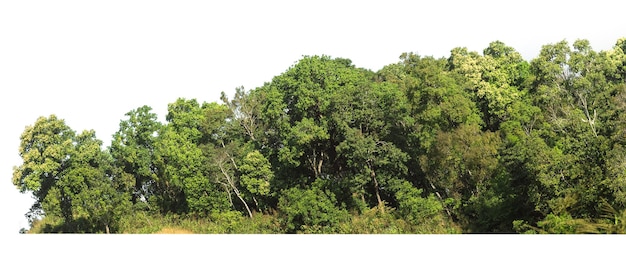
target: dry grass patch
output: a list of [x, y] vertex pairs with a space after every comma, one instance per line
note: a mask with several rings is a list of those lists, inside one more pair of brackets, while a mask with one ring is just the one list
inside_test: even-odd
[[184, 229], [180, 228], [164, 227], [160, 231], [153, 233], [156, 234], [194, 234], [194, 232]]

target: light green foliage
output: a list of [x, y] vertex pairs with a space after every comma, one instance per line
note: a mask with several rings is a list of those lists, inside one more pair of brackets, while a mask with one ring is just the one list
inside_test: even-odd
[[216, 213], [212, 213], [205, 217], [201, 217], [186, 215], [171, 214], [165, 215], [156, 215], [141, 211], [136, 213], [128, 214], [121, 220], [121, 224], [120, 233], [141, 234], [148, 234], [163, 233], [164, 230], [178, 230], [185, 233], [204, 234], [276, 234], [285, 233], [280, 229], [280, 225], [275, 216], [267, 215], [258, 215], [251, 219], [244, 216], [240, 211], [227, 211]]
[[553, 214], [549, 214], [545, 219], [537, 223], [539, 231], [539, 233], [559, 234], [592, 233], [597, 233], [597, 231], [591, 222], [583, 219], [574, 219], [571, 215], [567, 214], [557, 215]]
[[36, 219], [39, 215], [48, 214], [62, 218], [67, 222], [73, 221], [72, 205], [73, 195], [77, 190], [66, 182], [59, 182], [59, 180], [66, 177], [67, 172], [71, 165], [70, 157], [73, 153], [75, 132], [68, 127], [63, 120], [52, 115], [48, 118], [42, 117], [38, 118], [34, 125], [26, 127], [20, 138], [21, 140], [19, 153], [23, 160], [23, 164], [13, 170], [13, 183], [21, 192], [32, 191], [35, 202], [29, 213], [30, 220]]
[[626, 222], [626, 39], [619, 39], [612, 49], [595, 52], [588, 40], [563, 41], [543, 46], [538, 56], [529, 63], [514, 49], [500, 41], [491, 42], [480, 54], [459, 46], [451, 50], [449, 57], [437, 58], [408, 53], [376, 72], [354, 66], [349, 59], [307, 55], [265, 85], [247, 91], [238, 86], [231, 100], [222, 92], [222, 103], [200, 103], [195, 99], [180, 98], [169, 104], [165, 123], [161, 124], [149, 106], [140, 107], [127, 113], [106, 152], [92, 130], [77, 134], [56, 117], [41, 118], [23, 131], [19, 151], [24, 163], [14, 168], [12, 182], [22, 192], [32, 192], [36, 201], [29, 213], [33, 232], [212, 233], [584, 233], [624, 233]]
[[101, 150], [102, 142], [97, 140], [93, 131], [85, 131], [76, 137], [75, 152], [71, 159], [72, 165], [65, 176], [58, 181], [71, 188], [75, 198], [72, 209], [76, 218], [83, 219], [89, 223], [92, 231], [99, 232], [106, 232], [115, 231], [117, 222], [124, 213], [128, 212], [130, 205], [130, 198], [128, 194], [119, 192], [114, 188], [110, 180], [111, 164], [112, 162], [108, 153]]
[[201, 127], [205, 120], [205, 117], [199, 104], [195, 99], [188, 100], [180, 98], [173, 103], [168, 104], [168, 113], [166, 117], [170, 127], [177, 133], [184, 136], [187, 139], [194, 143], [198, 143], [203, 135]]
[[240, 181], [241, 185], [247, 188], [249, 192], [255, 195], [265, 196], [269, 195], [271, 187], [270, 185], [274, 175], [271, 169], [269, 162], [260, 152], [255, 150], [247, 154], [243, 160], [241, 165], [239, 168], [241, 176], [240, 177]]
[[448, 65], [451, 69], [451, 71], [455, 72], [462, 76], [464, 81], [465, 81], [464, 86], [476, 91], [479, 87], [482, 79], [482, 72], [481, 67], [479, 63], [481, 56], [476, 52], [468, 52], [468, 49], [464, 47], [458, 47], [451, 50], [451, 54], [448, 60]]
[[[77, 135], [61, 120], [52, 115], [48, 118], [39, 118], [33, 126], [28, 126], [22, 136], [20, 154], [24, 159], [24, 163], [14, 171], [14, 183], [22, 192], [32, 191], [36, 201], [31, 210], [31, 220], [34, 221], [39, 214], [51, 218], [47, 222], [48, 230], [58, 232], [108, 232], [116, 227], [116, 222], [128, 207], [128, 200], [125, 195], [115, 190], [110, 180], [111, 164], [110, 156], [105, 152], [101, 150], [102, 142], [97, 140], [93, 131], [85, 131]], [[49, 222], [57, 222], [53, 226]], [[54, 217], [62, 220], [55, 221]]]
[[35, 197], [44, 198], [54, 179], [63, 170], [68, 159], [69, 150], [71, 149], [74, 132], [60, 119], [53, 115], [48, 118], [42, 117], [38, 118], [34, 125], [26, 127], [20, 138], [19, 154], [23, 159], [23, 163], [18, 167], [14, 168], [13, 178], [13, 182], [22, 193], [28, 190], [33, 191]]
[[426, 197], [422, 196], [423, 191], [414, 187], [407, 181], [397, 181], [389, 187], [396, 193], [394, 193], [398, 206], [397, 211], [401, 218], [427, 233], [430, 233], [440, 231], [441, 227], [445, 226], [442, 203], [431, 194]]
[[282, 193], [278, 205], [278, 210], [281, 215], [281, 221], [285, 231], [288, 233], [331, 233], [336, 232], [339, 223], [347, 216], [347, 212], [336, 207], [335, 204], [335, 196], [331, 193], [325, 192], [316, 188], [304, 190], [296, 188], [292, 188]]
[[523, 96], [525, 92], [523, 87], [530, 76], [529, 64], [512, 48], [499, 41], [494, 41], [483, 52], [483, 57], [475, 52], [468, 52], [466, 48], [454, 48], [449, 59], [449, 66], [452, 72], [457, 74], [465, 88], [471, 93], [472, 97], [482, 112], [484, 121], [490, 129], [495, 130], [500, 122], [507, 118], [509, 107]]
[[412, 233], [412, 226], [404, 220], [397, 218], [394, 214], [389, 212], [390, 208], [384, 209], [388, 212], [381, 212], [381, 207], [376, 207], [364, 210], [363, 213], [351, 216], [350, 221], [341, 223], [338, 232], [342, 234], [408, 234]]
[[196, 99], [189, 99], [179, 98], [173, 103], [168, 104], [168, 113], [166, 117], [169, 126], [177, 133], [183, 136], [192, 143], [202, 147], [209, 145], [217, 145], [221, 143], [226, 135], [227, 128], [226, 119], [231, 116], [231, 112], [226, 105], [213, 102], [199, 104]]
[[228, 205], [226, 196], [222, 188], [212, 183], [205, 174], [208, 161], [198, 146], [192, 143], [184, 133], [178, 133], [168, 126], [159, 136], [159, 140], [155, 144], [156, 165], [160, 169], [159, 176], [159, 194], [155, 195], [160, 203], [162, 211], [186, 212], [187, 207], [191, 213], [206, 213], [225, 210]]

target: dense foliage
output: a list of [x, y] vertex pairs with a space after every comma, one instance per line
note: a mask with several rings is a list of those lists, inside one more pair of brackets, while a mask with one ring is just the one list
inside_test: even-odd
[[13, 184], [23, 192], [32, 192], [36, 200], [28, 215], [32, 232], [103, 232], [132, 233], [177, 232], [214, 233], [626, 233], [626, 39], [619, 39], [612, 49], [595, 52], [586, 40], [576, 40], [571, 46], [565, 41], [543, 46], [538, 57], [528, 63], [514, 49], [496, 40], [480, 54], [463, 48], [452, 49], [448, 58], [422, 57], [413, 53], [402, 54], [398, 63], [388, 65], [377, 72], [355, 67], [349, 59], [307, 55], [283, 73], [256, 89], [237, 88], [231, 100], [222, 92], [221, 103], [200, 103], [193, 99], [179, 99], [168, 105], [167, 122], [162, 123], [147, 105], [128, 112], [111, 140], [111, 146], [104, 149], [92, 130], [77, 133], [54, 115], [40, 118], [23, 132], [19, 151], [24, 163], [14, 169]]

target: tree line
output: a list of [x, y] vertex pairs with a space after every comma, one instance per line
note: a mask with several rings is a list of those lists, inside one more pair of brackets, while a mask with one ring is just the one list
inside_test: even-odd
[[625, 233], [626, 225], [626, 39], [622, 38], [611, 49], [595, 52], [587, 40], [565, 41], [544, 45], [536, 58], [528, 62], [513, 48], [495, 40], [481, 54], [462, 47], [451, 49], [449, 57], [437, 58], [404, 52], [398, 62], [375, 71], [356, 67], [349, 59], [324, 56], [306, 56], [264, 85], [250, 90], [238, 87], [231, 99], [222, 91], [221, 103], [180, 98], [169, 104], [165, 123], [159, 121], [148, 105], [127, 112], [106, 149], [93, 131], [76, 132], [54, 115], [39, 118], [22, 132], [19, 152], [24, 164], [14, 167], [13, 184], [22, 192], [32, 192], [35, 202], [27, 214], [32, 228], [27, 232], [120, 233], [153, 233], [168, 227], [199, 233]]

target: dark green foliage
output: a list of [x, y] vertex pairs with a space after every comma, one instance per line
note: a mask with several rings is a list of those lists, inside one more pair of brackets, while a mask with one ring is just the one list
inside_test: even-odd
[[135, 110], [130, 111], [125, 115], [129, 118], [121, 121], [119, 131], [114, 134], [110, 150], [118, 169], [114, 177], [114, 181], [117, 187], [122, 190], [131, 194], [133, 204], [144, 203], [151, 194], [157, 178], [156, 173], [156, 169], [153, 162], [154, 158], [154, 145], [157, 133], [161, 129], [161, 124], [157, 120], [157, 115], [151, 112], [151, 108], [147, 106], [143, 106]]
[[626, 222], [626, 39], [619, 39], [611, 50], [596, 52], [586, 40], [563, 41], [543, 46], [537, 58], [526, 62], [514, 48], [495, 40], [480, 53], [461, 47], [452, 49], [448, 58], [422, 57], [413, 53], [403, 53], [397, 63], [388, 65], [377, 72], [357, 67], [348, 59], [325, 56], [306, 56], [264, 85], [251, 90], [237, 87], [231, 100], [222, 92], [220, 103], [180, 98], [169, 104], [165, 123], [159, 122], [149, 106], [140, 107], [127, 113], [106, 152], [92, 130], [78, 134], [57, 117], [41, 118], [23, 131], [19, 151], [24, 163], [14, 168], [13, 183], [21, 192], [32, 192], [36, 201], [28, 215], [31, 220], [31, 232], [204, 233], [515, 233], [625, 233]]

